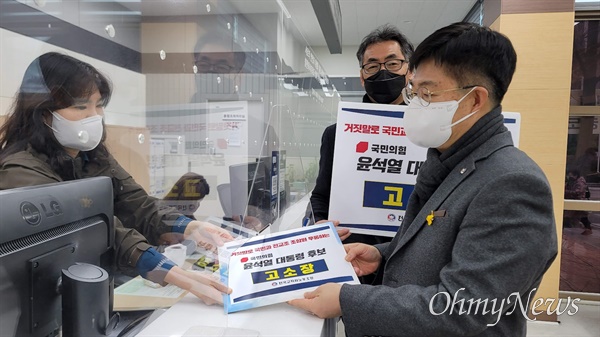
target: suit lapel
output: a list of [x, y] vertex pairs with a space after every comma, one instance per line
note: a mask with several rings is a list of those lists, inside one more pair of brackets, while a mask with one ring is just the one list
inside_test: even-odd
[[436, 211], [439, 207], [446, 199], [457, 187], [465, 179], [475, 171], [476, 167], [475, 163], [480, 160], [487, 157], [498, 150], [504, 147], [513, 145], [510, 132], [506, 132], [494, 136], [460, 162], [448, 175], [418, 213], [403, 235], [398, 238], [398, 242], [394, 248], [390, 258], [415, 236], [426, 223], [426, 218], [432, 211]]
[[421, 209], [407, 229], [405, 233], [400, 238], [392, 254], [393, 255], [403, 246], [414, 237], [425, 224], [426, 222], [426, 217], [433, 211], [439, 210], [438, 208], [461, 182], [475, 170], [475, 165], [472, 157], [468, 157], [451, 171], [447, 177], [436, 190]]

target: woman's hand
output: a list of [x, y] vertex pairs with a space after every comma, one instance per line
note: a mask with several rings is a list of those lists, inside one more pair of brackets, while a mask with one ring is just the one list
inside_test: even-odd
[[223, 294], [230, 294], [233, 290], [222, 283], [221, 283], [217, 277], [208, 272], [197, 272], [187, 271], [176, 266], [171, 268], [164, 279], [167, 283], [172, 284], [181, 288], [187, 290], [202, 300], [206, 305], [223, 304], [223, 299], [222, 298]]
[[328, 222], [332, 222], [336, 228], [338, 236], [340, 237], [341, 241], [343, 241], [348, 238], [351, 234], [349, 229], [347, 228], [340, 228], [338, 227], [340, 223], [336, 220], [319, 220], [321, 221], [316, 222], [316, 224], [320, 224]]
[[[232, 217], [233, 221], [237, 224], [243, 226], [244, 228], [248, 228], [258, 232], [260, 232], [264, 227], [259, 218], [252, 216], [243, 216], [240, 220], [240, 216], [237, 215]], [[243, 222], [242, 224], [242, 220], [243, 218]]]
[[218, 247], [222, 246], [226, 242], [234, 240], [233, 236], [229, 232], [222, 228], [207, 222], [195, 220], [188, 223], [184, 234], [185, 238], [193, 240], [197, 243], [198, 246], [211, 251], [216, 252]]

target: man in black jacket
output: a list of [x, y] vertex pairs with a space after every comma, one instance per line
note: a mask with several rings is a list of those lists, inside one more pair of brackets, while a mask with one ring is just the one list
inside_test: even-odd
[[[390, 25], [384, 25], [374, 30], [362, 40], [356, 55], [359, 63], [361, 84], [365, 87], [366, 93], [363, 98], [363, 102], [368, 103], [393, 104], [404, 104], [401, 92], [405, 85], [408, 71], [408, 60], [414, 50], [412, 45], [404, 35], [396, 28]], [[322, 136], [322, 142], [320, 153], [319, 171], [315, 187], [310, 198], [315, 222], [328, 219], [334, 149], [335, 141], [336, 123], [326, 128]], [[370, 244], [388, 242], [392, 239], [388, 237], [360, 234], [353, 234], [344, 241], [344, 243], [359, 242]], [[360, 280], [364, 283], [370, 283], [371, 278]]]

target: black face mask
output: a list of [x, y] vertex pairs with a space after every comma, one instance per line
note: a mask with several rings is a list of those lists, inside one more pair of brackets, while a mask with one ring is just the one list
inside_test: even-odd
[[406, 83], [404, 75], [399, 75], [383, 69], [375, 74], [364, 80], [365, 84], [365, 90], [370, 97], [378, 103], [387, 104], [391, 103], [399, 97]]

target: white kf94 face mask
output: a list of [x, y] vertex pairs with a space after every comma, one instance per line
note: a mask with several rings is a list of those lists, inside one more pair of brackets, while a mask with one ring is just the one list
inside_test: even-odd
[[103, 132], [102, 116], [100, 115], [90, 117], [77, 121], [71, 121], [66, 119], [57, 113], [52, 111], [53, 119], [51, 128], [53, 131], [54, 135], [60, 144], [65, 147], [75, 149], [82, 151], [90, 151], [97, 147], [102, 138]]
[[415, 145], [426, 148], [436, 148], [444, 144], [450, 138], [452, 131], [452, 127], [460, 123], [478, 112], [478, 110], [474, 111], [453, 123], [452, 122], [453, 117], [457, 110], [460, 102], [476, 88], [474, 87], [458, 101], [455, 100], [442, 102], [432, 102], [426, 107], [420, 103], [421, 99], [417, 96], [411, 101], [404, 113], [404, 129], [409, 140]]

